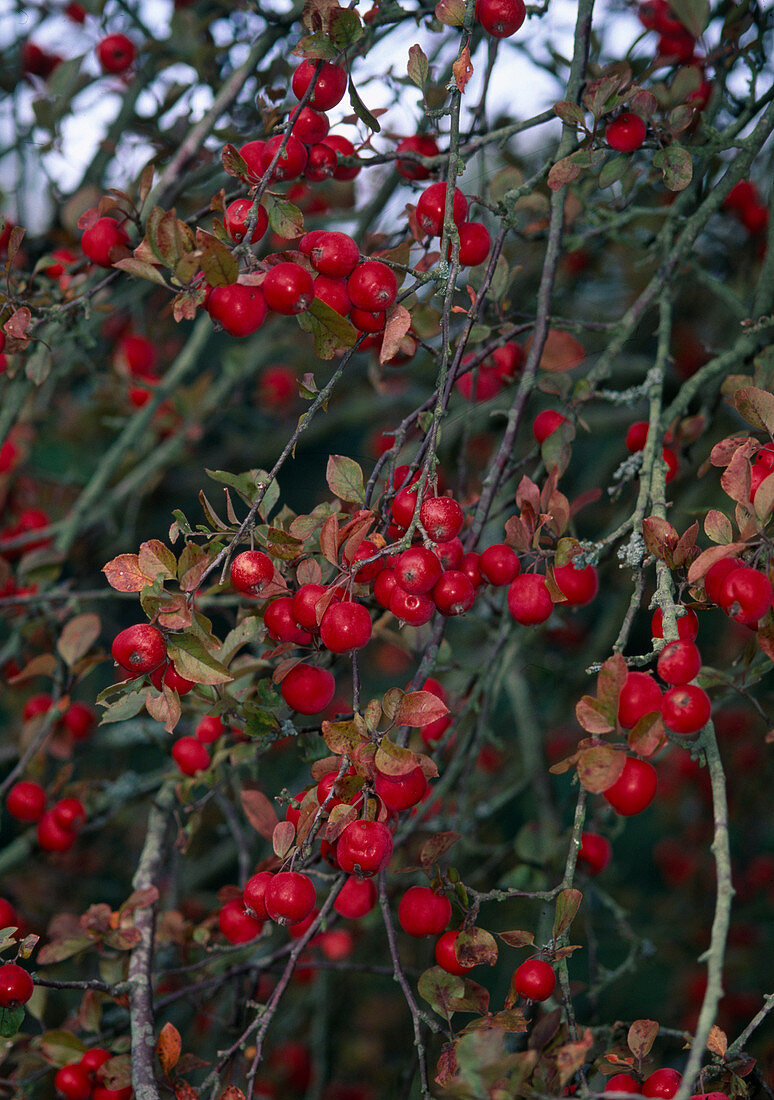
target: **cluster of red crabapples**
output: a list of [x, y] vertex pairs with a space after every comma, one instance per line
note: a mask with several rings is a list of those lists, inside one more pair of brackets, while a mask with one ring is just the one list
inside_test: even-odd
[[109, 1088], [103, 1083], [102, 1068], [114, 1055], [104, 1048], [93, 1047], [85, 1051], [78, 1061], [65, 1064], [58, 1069], [54, 1077], [54, 1083], [57, 1093], [65, 1100], [130, 1100], [133, 1094], [132, 1086]]

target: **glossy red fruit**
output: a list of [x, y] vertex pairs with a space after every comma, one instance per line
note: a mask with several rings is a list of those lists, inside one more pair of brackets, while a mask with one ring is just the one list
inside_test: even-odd
[[133, 1090], [131, 1086], [126, 1086], [116, 1089], [112, 1089], [102, 1085], [96, 1084], [93, 1089], [91, 1096], [91, 1100], [131, 1100], [134, 1095]]
[[80, 828], [87, 818], [85, 808], [81, 800], [75, 797], [66, 797], [56, 802], [52, 809], [53, 816], [59, 826], [65, 829], [74, 831]]
[[742, 565], [738, 568], [731, 570], [723, 581], [719, 593], [718, 604], [730, 618], [746, 625], [755, 626], [772, 605], [772, 585], [767, 575], [751, 567]]
[[374, 781], [374, 790], [388, 809], [398, 812], [416, 805], [421, 801], [427, 789], [427, 780], [421, 768], [418, 766], [411, 771], [400, 775], [388, 775], [377, 771]]
[[636, 757], [628, 756], [622, 772], [616, 781], [603, 792], [603, 796], [619, 815], [630, 816], [640, 813], [648, 807], [655, 796], [657, 787], [657, 775], [655, 769], [648, 761]]
[[577, 858], [578, 867], [592, 877], [601, 873], [609, 864], [612, 857], [612, 846], [609, 840], [605, 837], [592, 832], [584, 831], [581, 835], [581, 845], [578, 851]]
[[661, 710], [665, 724], [672, 732], [688, 736], [698, 733], [709, 720], [711, 713], [711, 702], [706, 692], [696, 685], [686, 684], [672, 687], [664, 694]]
[[396, 580], [390, 595], [389, 610], [399, 619], [413, 626], [420, 626], [430, 621], [436, 610], [435, 602], [425, 594], [408, 593]]
[[440, 935], [448, 925], [452, 912], [451, 903], [445, 895], [437, 893], [427, 886], [412, 886], [401, 897], [398, 908], [398, 921], [403, 930], [412, 936], [421, 937], [428, 935]]
[[252, 917], [245, 909], [243, 902], [239, 899], [234, 899], [224, 904], [218, 913], [218, 923], [220, 930], [229, 942], [236, 945], [249, 942], [259, 935], [263, 927], [262, 922]]
[[660, 687], [650, 674], [638, 671], [629, 671], [621, 690], [618, 703], [618, 720], [623, 728], [632, 729], [644, 715], [660, 710], [662, 699]]
[[435, 544], [435, 552], [442, 566], [442, 570], [457, 570], [461, 567], [464, 556], [464, 548], [459, 538], [455, 538], [447, 541], [442, 541]]
[[640, 148], [644, 143], [647, 132], [647, 125], [641, 117], [631, 112], [625, 112], [607, 124], [605, 131], [605, 138], [611, 149], [623, 153], [630, 153]]
[[286, 143], [284, 134], [278, 134], [267, 141], [261, 155], [261, 175], [265, 176], [279, 151], [279, 157], [271, 172], [269, 179], [275, 181], [281, 181], [297, 179], [302, 175], [307, 164], [308, 154], [306, 146], [299, 139], [292, 135], [288, 137]]
[[535, 440], [541, 444], [563, 424], [567, 422], [568, 418], [556, 410], [552, 409], [547, 409], [540, 412], [534, 419], [532, 429]]
[[15, 909], [7, 899], [0, 897], [0, 929], [8, 928], [12, 927], [19, 928], [22, 923]]
[[328, 277], [319, 274], [314, 281], [314, 289], [315, 297], [343, 316], [347, 315], [353, 307], [347, 291], [347, 284], [345, 279]]
[[280, 689], [283, 698], [291, 709], [305, 715], [317, 714], [326, 709], [331, 702], [335, 692], [335, 681], [333, 676], [328, 670], [303, 663], [299, 663], [293, 667], [281, 682]]
[[323, 614], [320, 624], [320, 640], [333, 653], [345, 653], [364, 647], [370, 639], [372, 630], [371, 616], [367, 608], [362, 604], [352, 601], [344, 601], [336, 603], [331, 603]]
[[356, 150], [351, 141], [342, 135], [329, 133], [323, 142], [335, 151], [337, 159], [337, 166], [334, 172], [334, 179], [341, 181], [352, 180], [361, 172], [361, 165], [345, 165], [341, 163], [341, 157], [356, 158]]
[[261, 551], [250, 550], [242, 552], [235, 556], [231, 563], [230, 570], [230, 578], [232, 586], [240, 592], [252, 595], [259, 595], [266, 585], [270, 583], [274, 574], [274, 567], [271, 558]]
[[509, 37], [519, 30], [526, 17], [526, 8], [524, 0], [477, 0], [475, 11], [475, 19], [490, 36], [498, 39]]
[[251, 915], [257, 920], [265, 920], [269, 916], [266, 906], [266, 892], [270, 883], [274, 877], [274, 873], [267, 871], [262, 871], [252, 876], [245, 885], [243, 891], [243, 902], [245, 907], [250, 910]]
[[5, 963], [0, 966], [0, 1007], [6, 1008], [24, 1004], [31, 998], [34, 988], [32, 979], [27, 971], [17, 963]]
[[127, 232], [116, 219], [109, 217], [101, 217], [90, 227], [84, 230], [81, 239], [81, 248], [87, 259], [101, 267], [110, 268], [116, 260], [129, 255], [128, 248], [129, 238]]
[[373, 592], [374, 598], [379, 605], [385, 609], [389, 609], [392, 597], [396, 587], [397, 583], [393, 569], [384, 567], [374, 580], [373, 587]]
[[422, 546], [414, 546], [401, 553], [395, 563], [394, 570], [396, 582], [407, 592], [413, 594], [424, 594], [430, 591], [442, 575], [441, 563], [437, 556], [430, 548]]
[[459, 263], [463, 266], [477, 266], [483, 263], [488, 257], [491, 247], [491, 236], [486, 226], [479, 222], [464, 222], [459, 228]]
[[36, 830], [38, 843], [44, 851], [63, 852], [69, 850], [73, 845], [77, 838], [75, 831], [64, 827], [58, 822], [53, 810], [45, 810], [38, 822]]
[[629, 1074], [620, 1073], [614, 1075], [609, 1078], [605, 1086], [604, 1092], [623, 1092], [635, 1094], [640, 1094], [642, 1089], [641, 1083], [635, 1078]]
[[272, 639], [278, 642], [287, 642], [299, 645], [307, 645], [311, 643], [311, 635], [299, 626], [294, 615], [294, 599], [290, 597], [281, 597], [266, 605], [264, 612], [264, 623], [268, 633]]
[[515, 993], [526, 999], [541, 1002], [547, 1000], [554, 991], [556, 984], [556, 975], [551, 965], [546, 961], [532, 958], [527, 960], [518, 967], [512, 978], [512, 985]]
[[213, 288], [210, 294], [205, 308], [213, 320], [221, 325], [224, 330], [235, 337], [246, 337], [259, 329], [266, 318], [267, 308], [264, 296], [260, 287], [236, 283]]
[[662, 60], [668, 60], [670, 64], [688, 64], [694, 59], [695, 39], [687, 30], [681, 28], [679, 33], [662, 34], [659, 39], [657, 47], [657, 53]]
[[173, 746], [171, 752], [173, 758], [179, 769], [184, 775], [193, 776], [209, 767], [211, 762], [209, 753], [205, 745], [198, 738], [191, 736], [185, 736], [178, 739]]
[[393, 499], [391, 509], [394, 524], [405, 530], [409, 527], [415, 513], [417, 504], [416, 485], [411, 485], [399, 490]]
[[[446, 183], [439, 182], [430, 185], [421, 195], [418, 201], [416, 209], [416, 218], [421, 229], [430, 236], [441, 236], [443, 226], [446, 198]], [[462, 192], [455, 188], [453, 199], [452, 219], [458, 227], [466, 220], [468, 211], [468, 201]]]
[[347, 281], [347, 291], [352, 304], [359, 309], [372, 312], [388, 310], [395, 302], [397, 295], [397, 278], [392, 269], [379, 260], [369, 260], [356, 264]]
[[744, 567], [742, 562], [735, 558], [727, 557], [721, 559], [713, 564], [706, 573], [704, 579], [704, 588], [708, 599], [715, 604], [719, 604], [721, 593], [726, 579], [731, 572]]
[[464, 514], [461, 506], [454, 498], [446, 496], [430, 497], [426, 496], [420, 507], [420, 521], [429, 538], [435, 543], [446, 542], [456, 537], [462, 529], [464, 518]]
[[[696, 613], [692, 608], [684, 608], [685, 613], [677, 616], [678, 639], [685, 641], [694, 641], [697, 636], [699, 623]], [[653, 638], [663, 638], [663, 611], [659, 606], [654, 612], [651, 623], [651, 634]]]
[[96, 725], [96, 715], [90, 706], [81, 702], [73, 702], [63, 716], [63, 724], [75, 741], [86, 740]]
[[392, 855], [393, 847], [393, 837], [388, 827], [380, 821], [357, 820], [347, 825], [338, 838], [336, 850], [336, 857], [341, 869], [348, 873], [356, 873], [362, 876], [373, 876], [386, 865]]
[[328, 143], [318, 143], [308, 147], [308, 155], [304, 173], [305, 179], [318, 183], [333, 177], [337, 167], [337, 153]]
[[[232, 240], [242, 242], [246, 236], [248, 228], [248, 222], [253, 209], [253, 204], [251, 200], [246, 198], [239, 198], [230, 203], [226, 209], [224, 225]], [[257, 210], [255, 224], [249, 243], [257, 243], [264, 235], [268, 227], [268, 216], [264, 207], [260, 204]]]
[[23, 780], [14, 784], [8, 792], [6, 800], [6, 807], [10, 815], [17, 820], [24, 823], [34, 823], [38, 821], [44, 812], [47, 798], [45, 790], [40, 784], [29, 780]]
[[106, 36], [98, 43], [96, 49], [97, 57], [104, 73], [119, 74], [126, 72], [134, 62], [136, 55], [136, 49], [134, 43], [124, 34], [117, 33]]
[[312, 880], [305, 874], [286, 870], [273, 875], [265, 890], [265, 907], [270, 919], [281, 924], [297, 924], [307, 918], [315, 907], [316, 893]]
[[[384, 559], [380, 554], [380, 549], [377, 544], [369, 539], [364, 539], [350, 557], [345, 548], [342, 556], [345, 563], [353, 567], [355, 582], [360, 583], [366, 583], [375, 579], [384, 568]], [[358, 563], [370, 558], [375, 559], [355, 569]]]
[[345, 233], [337, 231], [314, 231], [301, 238], [299, 245], [301, 251], [308, 255], [313, 267], [321, 274], [331, 278], [343, 278], [349, 276], [360, 260], [359, 247], [352, 237]]
[[313, 276], [298, 264], [291, 262], [283, 262], [271, 268], [263, 282], [262, 289], [268, 307], [278, 313], [285, 315], [295, 315], [308, 309], [315, 296]]
[[296, 107], [291, 113], [290, 118], [293, 124], [292, 135], [307, 145], [315, 145], [323, 141], [328, 134], [330, 126], [329, 120], [326, 114], [306, 106], [302, 108]]
[[478, 564], [478, 569], [481, 577], [488, 583], [497, 586], [503, 586], [510, 583], [520, 574], [520, 562], [517, 554], [508, 544], [493, 544], [480, 553]]
[[474, 586], [467, 574], [459, 570], [447, 570], [441, 576], [432, 589], [430, 595], [438, 611], [445, 617], [453, 617], [466, 613], [474, 604], [476, 591]]
[[35, 75], [47, 80], [64, 59], [60, 55], [50, 53], [31, 41], [27, 41], [21, 46], [20, 59], [23, 72], [28, 74]]
[[350, 919], [357, 919], [363, 917], [374, 908], [377, 900], [377, 887], [371, 878], [360, 879], [355, 875], [346, 880], [334, 903], [334, 909], [340, 916]]
[[120, 666], [136, 676], [153, 671], [166, 659], [166, 643], [164, 637], [158, 629], [150, 624], [144, 623], [129, 627], [120, 632], [113, 641], [111, 653], [114, 659]]
[[159, 667], [150, 674], [151, 683], [160, 691], [164, 685], [181, 696], [188, 694], [196, 686], [195, 682], [189, 680], [178, 673], [172, 664]]
[[696, 677], [701, 667], [701, 656], [697, 647], [693, 642], [675, 641], [669, 643], [660, 653], [657, 664], [657, 673], [668, 685], [686, 685]]
[[682, 1076], [678, 1071], [665, 1067], [652, 1072], [642, 1083], [642, 1095], [646, 1097], [668, 1100], [675, 1096], [681, 1084]]
[[59, 1068], [54, 1077], [54, 1084], [58, 1093], [67, 1100], [90, 1100], [92, 1089], [92, 1084], [85, 1070], [77, 1063], [70, 1063]]
[[507, 597], [508, 606], [511, 616], [522, 625], [535, 625], [546, 621], [551, 615], [553, 608], [553, 601], [547, 587], [545, 577], [538, 574], [524, 574], [516, 577], [509, 586]]
[[[261, 178], [263, 173], [262, 162], [263, 154], [266, 144], [265, 140], [255, 140], [243, 144], [239, 149], [240, 155], [247, 165], [248, 171], [248, 175], [253, 182], [258, 182]], [[250, 202], [250, 200], [239, 200], [241, 201]]]
[[418, 134], [401, 139], [396, 146], [397, 158], [395, 164], [397, 172], [403, 177], [410, 180], [427, 180], [430, 175], [430, 170], [414, 160], [405, 158], [405, 154], [410, 153], [425, 157], [433, 157], [439, 155], [439, 149], [436, 141], [431, 135]]
[[97, 1078], [97, 1072], [104, 1063], [108, 1061], [113, 1055], [110, 1050], [103, 1048], [94, 1047], [87, 1050], [83, 1053], [78, 1063], [86, 1073], [92, 1083], [96, 1082]]
[[318, 63], [308, 59], [301, 62], [293, 74], [291, 85], [294, 94], [301, 101], [310, 84], [314, 81], [313, 91], [307, 102], [308, 106], [318, 111], [327, 111], [338, 104], [343, 97], [347, 86], [347, 72], [343, 67], [327, 62], [323, 62], [319, 73], [315, 76]]
[[216, 742], [225, 733], [225, 728], [222, 719], [218, 716], [205, 716], [200, 720], [195, 729], [195, 737], [204, 744], [211, 744]]
[[595, 598], [599, 589], [599, 579], [597, 570], [592, 564], [578, 569], [572, 561], [562, 566], [554, 566], [554, 580], [560, 590], [567, 598], [566, 603], [570, 606], [585, 606]]
[[459, 930], [448, 930], [441, 935], [435, 946], [435, 956], [437, 964], [448, 973], [458, 976], [463, 976], [470, 972], [474, 967], [461, 963], [457, 956], [455, 947], [456, 941], [460, 933]]

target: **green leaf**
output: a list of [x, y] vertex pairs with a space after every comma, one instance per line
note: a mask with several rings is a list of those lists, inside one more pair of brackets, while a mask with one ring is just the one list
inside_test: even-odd
[[17, 1034], [24, 1019], [25, 1013], [25, 1008], [20, 1005], [12, 1008], [0, 1006], [0, 1037], [5, 1038], [10, 1038]]
[[57, 643], [57, 650], [68, 667], [72, 667], [79, 659], [85, 655], [99, 636], [101, 628], [99, 616], [93, 613], [85, 613], [72, 618], [64, 627]]
[[326, 474], [327, 483], [332, 493], [343, 501], [351, 503], [365, 503], [365, 493], [363, 472], [358, 463], [349, 457], [341, 455], [330, 455], [328, 459]]
[[433, 966], [421, 974], [418, 981], [418, 992], [437, 1014], [449, 1020], [454, 1011], [450, 1004], [455, 999], [463, 997], [465, 992], [465, 984], [461, 977], [450, 974], [439, 966]]
[[315, 33], [301, 37], [294, 52], [310, 60], [333, 60], [339, 52], [327, 36], [321, 33]]
[[144, 707], [147, 688], [136, 691], [130, 692], [116, 702], [109, 705], [102, 716], [100, 724], [103, 725], [127, 720], [137, 715]]
[[418, 43], [409, 47], [409, 58], [407, 68], [408, 77], [418, 88], [423, 89], [428, 79], [429, 73], [429, 62], [422, 48]]
[[671, 191], [681, 191], [688, 186], [692, 178], [692, 164], [690, 152], [676, 142], [657, 151], [653, 158], [653, 165], [661, 170], [665, 186]]
[[302, 541], [279, 528], [270, 527], [267, 536], [267, 550], [269, 554], [284, 561], [293, 561], [302, 553], [304, 545]]
[[249, 171], [248, 166], [234, 145], [228, 143], [222, 148], [221, 159], [224, 170], [233, 177], [245, 180], [249, 177]]
[[296, 319], [303, 330], [312, 334], [314, 339], [315, 352], [321, 359], [330, 360], [337, 351], [354, 345], [358, 338], [358, 332], [348, 319], [340, 314], [318, 298], [314, 298], [308, 311], [298, 315]]
[[239, 274], [239, 265], [237, 260], [226, 245], [213, 235], [197, 228], [196, 236], [197, 244], [201, 252], [199, 263], [208, 284], [212, 287], [235, 284]]
[[388, 737], [383, 737], [379, 744], [374, 760], [375, 767], [382, 775], [393, 776], [406, 775], [412, 773], [417, 768], [417, 759], [415, 755], [410, 749], [398, 745], [390, 741]]
[[598, 179], [599, 186], [604, 189], [611, 186], [623, 177], [629, 165], [629, 159], [625, 156], [620, 155], [610, 158], [601, 168]]
[[354, 112], [360, 120], [364, 122], [373, 132], [380, 132], [381, 128], [380, 124], [363, 103], [358, 94], [351, 76], [349, 82], [349, 92], [350, 102]]
[[168, 284], [162, 270], [158, 267], [144, 261], [131, 257], [119, 260], [112, 266], [118, 268], [128, 274], [166, 287]]
[[581, 128], [585, 127], [585, 115], [583, 110], [577, 103], [567, 100], [563, 100], [553, 104], [553, 110], [562, 121], [567, 124], [572, 126]]
[[292, 239], [302, 234], [304, 230], [304, 222], [303, 215], [299, 208], [289, 201], [277, 198], [269, 194], [265, 194], [262, 201], [266, 210], [270, 228], [281, 237], [288, 239]]
[[339, 51], [344, 51], [353, 45], [362, 37], [364, 32], [360, 18], [357, 12], [350, 8], [339, 7], [331, 10], [328, 19], [329, 36], [332, 41]]
[[463, 26], [466, 11], [465, 0], [439, 0], [435, 7], [435, 17], [441, 23], [448, 26]]
[[257, 487], [256, 482], [261, 479], [257, 477], [259, 471], [252, 470], [239, 474], [234, 474], [228, 471], [205, 469], [205, 473], [213, 480], [226, 485], [235, 490], [242, 499], [248, 506], [252, 506], [257, 494]]
[[233, 678], [226, 667], [214, 658], [205, 648], [200, 639], [190, 634], [180, 634], [169, 636], [167, 643], [168, 654], [179, 674], [184, 677], [197, 683], [212, 684], [231, 682]]
[[564, 931], [569, 928], [577, 913], [583, 897], [581, 891], [573, 888], [568, 888], [560, 892], [556, 899], [555, 916], [552, 935], [554, 940], [558, 939]]
[[670, 6], [673, 12], [679, 20], [696, 39], [703, 34], [709, 22], [710, 14], [710, 0], [670, 0]]

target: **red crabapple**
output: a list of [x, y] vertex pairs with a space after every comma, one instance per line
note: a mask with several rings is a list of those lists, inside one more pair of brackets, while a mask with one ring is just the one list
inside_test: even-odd
[[475, 11], [475, 19], [492, 38], [504, 38], [512, 36], [522, 25], [526, 17], [526, 8], [524, 0], [477, 0]]
[[412, 886], [401, 897], [398, 908], [398, 921], [402, 929], [410, 935], [416, 937], [441, 934], [448, 925], [452, 912], [451, 903], [447, 897], [425, 886]]
[[527, 960], [518, 967], [513, 976], [512, 981], [514, 992], [526, 999], [541, 1002], [547, 1000], [554, 991], [556, 984], [556, 975], [550, 964], [543, 960], [533, 958]]
[[511, 583], [508, 589], [507, 602], [511, 616], [522, 625], [535, 625], [546, 621], [551, 615], [553, 608], [553, 601], [547, 587], [545, 577], [539, 574], [523, 574], [516, 577]]
[[281, 682], [280, 691], [284, 700], [292, 709], [303, 715], [317, 714], [326, 709], [332, 700], [335, 692], [335, 681], [333, 675], [326, 669], [303, 663], [299, 663], [293, 667]]
[[655, 796], [657, 785], [657, 775], [654, 767], [647, 761], [636, 757], [628, 756], [621, 774], [617, 780], [603, 792], [603, 796], [617, 813], [622, 816], [630, 816], [640, 813], [649, 806]]
[[166, 659], [166, 643], [162, 634], [156, 627], [146, 623], [134, 625], [123, 630], [115, 638], [112, 645], [112, 657], [123, 668], [137, 676], [152, 671]]
[[232, 560], [230, 568], [230, 578], [232, 586], [239, 592], [257, 596], [272, 579], [274, 574], [274, 567], [270, 557], [261, 551], [251, 550], [241, 552]]
[[625, 112], [607, 124], [605, 131], [605, 138], [608, 144], [613, 150], [623, 153], [630, 153], [640, 148], [644, 143], [647, 132], [646, 122], [639, 116], [630, 112]]
[[378, 821], [358, 820], [347, 825], [338, 838], [336, 850], [336, 857], [341, 869], [348, 873], [356, 873], [362, 876], [372, 876], [384, 867], [392, 855], [393, 845], [392, 834], [386, 825]]

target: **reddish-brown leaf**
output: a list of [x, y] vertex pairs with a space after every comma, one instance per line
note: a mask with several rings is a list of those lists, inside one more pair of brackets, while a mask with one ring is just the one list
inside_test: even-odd
[[180, 1033], [174, 1025], [168, 1021], [162, 1026], [156, 1045], [156, 1052], [163, 1072], [168, 1076], [179, 1060], [182, 1045]]

